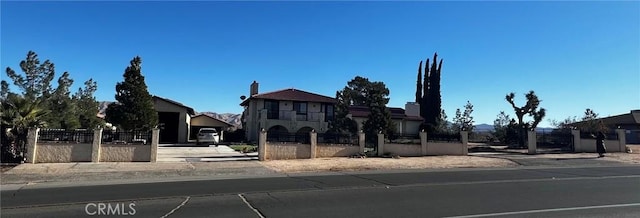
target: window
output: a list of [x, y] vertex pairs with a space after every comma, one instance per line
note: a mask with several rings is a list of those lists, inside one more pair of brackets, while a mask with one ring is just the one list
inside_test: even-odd
[[267, 119], [279, 119], [279, 103], [280, 102], [276, 101], [265, 100], [264, 105], [264, 106], [267, 111]]
[[334, 119], [334, 106], [332, 105], [325, 105], [325, 122], [327, 122]]
[[294, 102], [293, 105], [294, 109], [298, 115], [306, 115], [307, 113], [307, 103], [305, 102]]

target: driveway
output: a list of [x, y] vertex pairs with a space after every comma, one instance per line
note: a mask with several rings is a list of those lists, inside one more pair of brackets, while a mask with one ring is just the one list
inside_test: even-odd
[[227, 146], [223, 145], [216, 146], [212, 145], [208, 147], [193, 147], [193, 145], [187, 144], [162, 144], [158, 146], [158, 162], [202, 162], [225, 161], [252, 160], [257, 160], [258, 156], [257, 152], [244, 154], [236, 151]]

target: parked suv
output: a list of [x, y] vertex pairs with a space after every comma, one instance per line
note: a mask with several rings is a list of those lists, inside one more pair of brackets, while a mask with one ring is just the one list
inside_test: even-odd
[[196, 144], [199, 145], [202, 143], [212, 143], [216, 145], [216, 147], [219, 141], [219, 136], [216, 129], [214, 128], [200, 128], [198, 132]]

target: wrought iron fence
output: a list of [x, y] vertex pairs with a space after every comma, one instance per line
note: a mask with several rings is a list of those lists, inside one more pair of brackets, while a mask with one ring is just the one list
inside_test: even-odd
[[27, 151], [26, 143], [19, 145], [14, 138], [18, 137], [9, 133], [10, 129], [8, 126], [2, 125], [0, 129], [1, 133], [0, 144], [1, 142], [0, 151], [0, 161], [3, 163], [10, 163], [15, 164], [20, 163], [24, 159], [24, 155]]
[[536, 137], [537, 146], [543, 148], [560, 148], [564, 150], [573, 150], [573, 136], [570, 130], [557, 129], [557, 130], [537, 132]]
[[269, 132], [271, 133], [267, 133], [267, 141], [272, 142], [291, 142], [306, 143], [310, 143], [310, 137], [309, 133], [295, 133], [275, 132]]
[[436, 142], [461, 142], [461, 137], [459, 133], [429, 133], [427, 136], [427, 141]]
[[342, 144], [345, 144], [358, 145], [358, 136], [355, 134], [348, 134], [328, 133], [318, 133], [317, 136], [317, 142], [320, 143]]
[[151, 143], [152, 135], [152, 131], [120, 131], [104, 130], [102, 134], [102, 143], [123, 144], [128, 143], [132, 143], [147, 144]]
[[93, 130], [79, 129], [74, 130], [56, 129], [41, 129], [38, 133], [38, 141], [45, 142], [49, 142], [53, 141], [56, 142], [67, 142], [88, 143], [93, 143]]
[[415, 134], [401, 133], [395, 133], [388, 136], [389, 140], [407, 139], [420, 139], [420, 138], [419, 134]]

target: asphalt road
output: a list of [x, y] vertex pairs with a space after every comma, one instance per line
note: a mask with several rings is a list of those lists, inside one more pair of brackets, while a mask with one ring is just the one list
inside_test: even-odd
[[157, 183], [47, 188], [35, 188], [27, 186], [18, 190], [2, 190], [0, 200], [2, 217], [84, 217], [100, 215], [100, 206], [103, 213], [141, 217], [459, 217], [640, 217], [640, 166], [618, 167], [501, 169], [452, 170], [429, 172], [347, 173], [340, 175], [291, 175], [287, 177], [211, 180]]

